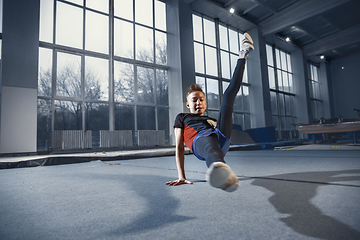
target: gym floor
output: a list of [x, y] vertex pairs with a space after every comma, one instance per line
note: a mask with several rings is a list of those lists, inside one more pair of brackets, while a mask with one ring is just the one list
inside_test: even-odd
[[176, 179], [177, 175], [174, 156], [157, 157], [126, 160], [96, 160], [88, 162], [48, 166], [0, 169], [0, 239], [97, 239], [221, 239], [360, 239], [360, 151], [323, 151], [317, 150], [289, 151], [260, 150], [256, 151], [230, 151], [225, 159], [240, 180], [240, 188], [232, 193], [213, 188], [205, 181], [206, 164], [191, 155], [186, 155], [185, 164], [187, 178], [195, 184], [172, 187], [165, 185], [166, 181]]

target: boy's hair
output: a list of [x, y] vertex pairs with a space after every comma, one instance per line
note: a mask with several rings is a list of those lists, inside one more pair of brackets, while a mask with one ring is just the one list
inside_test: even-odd
[[202, 89], [200, 85], [196, 84], [192, 84], [194, 85], [191, 85], [188, 89], [186, 96], [186, 98], [193, 92], [199, 91], [203, 93], [205, 96], [205, 94]]

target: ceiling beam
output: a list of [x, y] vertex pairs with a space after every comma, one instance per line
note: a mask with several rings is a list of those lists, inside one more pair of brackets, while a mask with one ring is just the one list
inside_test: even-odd
[[319, 40], [313, 43], [303, 46], [303, 51], [305, 56], [308, 57], [314, 55], [318, 55], [323, 53], [327, 51], [331, 51], [337, 48], [349, 45], [358, 43], [360, 40], [360, 24], [355, 26], [347, 29], [336, 33]]
[[276, 33], [285, 28], [299, 23], [314, 16], [321, 14], [327, 11], [343, 4], [351, 0], [315, 0], [301, 0], [297, 2], [282, 10], [273, 16], [267, 19], [259, 24], [261, 32], [263, 36], [270, 34]]

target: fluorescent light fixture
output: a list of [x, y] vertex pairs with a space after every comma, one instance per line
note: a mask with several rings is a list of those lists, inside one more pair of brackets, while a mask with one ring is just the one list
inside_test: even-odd
[[290, 42], [291, 41], [289, 37], [286, 37], [285, 41], [286, 39], [286, 42]]
[[229, 11], [229, 12], [233, 14], [235, 12], [234, 8], [230, 8]]

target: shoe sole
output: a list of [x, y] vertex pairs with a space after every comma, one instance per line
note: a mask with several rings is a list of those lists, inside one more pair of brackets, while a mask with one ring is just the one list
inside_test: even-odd
[[220, 188], [228, 192], [232, 192], [236, 190], [238, 188], [239, 184], [238, 182], [231, 184], [231, 180], [229, 177], [232, 173], [231, 169], [225, 164], [221, 163], [211, 166], [208, 170], [206, 175], [206, 179], [210, 184], [210, 185], [216, 188]]

